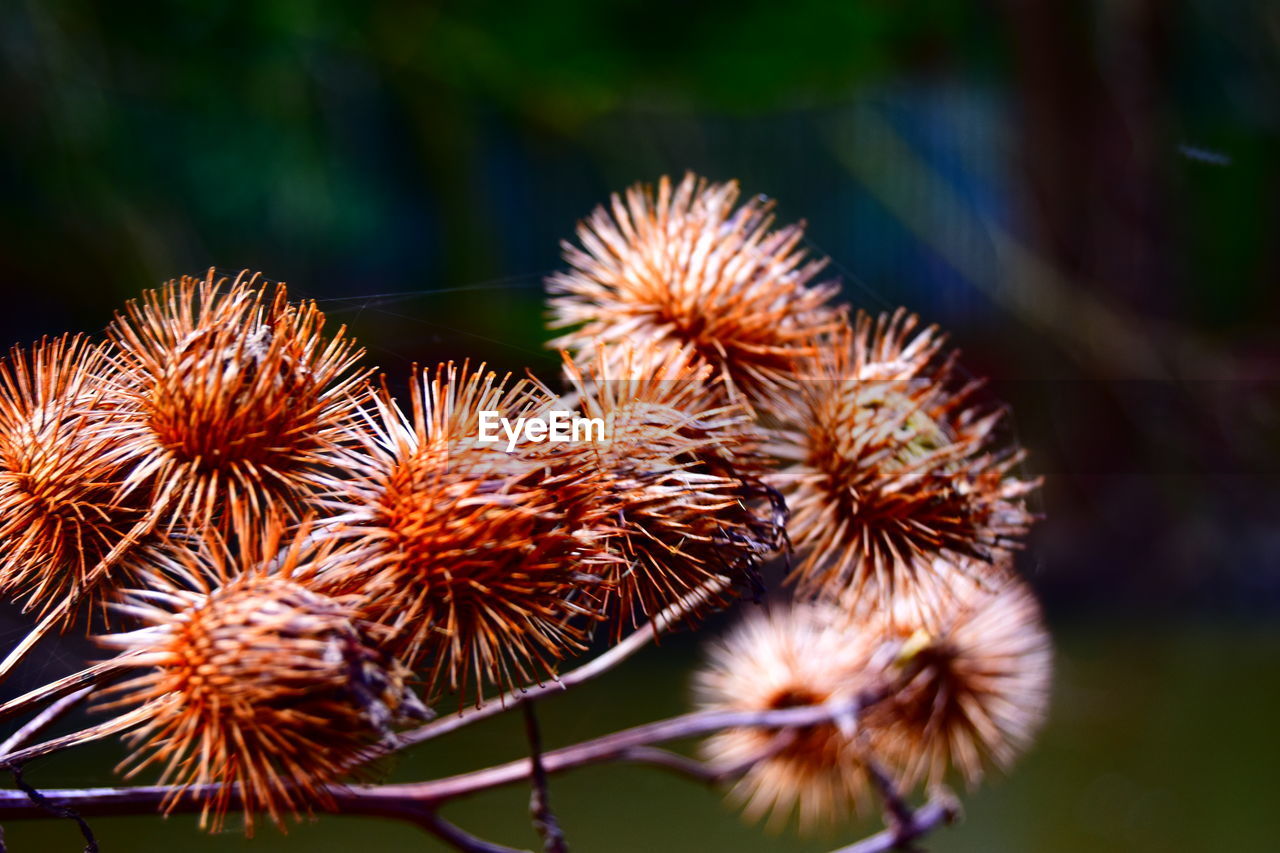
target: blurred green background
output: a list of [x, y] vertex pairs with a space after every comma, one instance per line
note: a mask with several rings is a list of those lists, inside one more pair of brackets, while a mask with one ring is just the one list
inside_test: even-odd
[[[411, 363], [466, 356], [554, 377], [556, 359], [544, 349], [542, 277], [559, 266], [558, 243], [608, 192], [690, 169], [776, 198], [782, 220], [807, 219], [809, 243], [857, 306], [879, 311], [902, 303], [948, 329], [970, 368], [1013, 404], [1017, 431], [1046, 482], [1037, 507], [1046, 515], [1021, 565], [1044, 599], [1060, 648], [1053, 714], [1041, 742], [1013, 773], [968, 797], [966, 824], [929, 838], [928, 849], [1002, 851], [1268, 850], [1280, 833], [1273, 805], [1280, 740], [1273, 725], [1280, 647], [1280, 333], [1280, 6], [1266, 0], [967, 2], [614, 3], [464, 4], [282, 2], [123, 4], [36, 0], [0, 4], [0, 264], [6, 340], [103, 327], [124, 300], [176, 274], [251, 268], [287, 282], [351, 327], [395, 381]], [[742, 825], [715, 794], [644, 768], [594, 769], [554, 780], [553, 798], [575, 850], [826, 850], [871, 831], [871, 823], [815, 843]], [[547, 704], [547, 739], [554, 744], [682, 710], [698, 644], [685, 636], [586, 690]], [[251, 843], [258, 850], [436, 849], [414, 830], [378, 822], [328, 818], [283, 837], [268, 829]], [[502, 720], [411, 755], [393, 775], [418, 779], [519, 754], [519, 721]], [[235, 849], [239, 837], [195, 834], [189, 818], [94, 820], [105, 850]], [[462, 802], [448, 813], [473, 832], [531, 845], [522, 790]], [[108, 784], [123, 747], [109, 743], [30, 768], [36, 785]], [[46, 820], [3, 827], [11, 850], [78, 848], [73, 824]], [[6, 692], [72, 670], [93, 648], [72, 640], [47, 646]], [[20, 637], [25, 621], [5, 610], [2, 636]]]

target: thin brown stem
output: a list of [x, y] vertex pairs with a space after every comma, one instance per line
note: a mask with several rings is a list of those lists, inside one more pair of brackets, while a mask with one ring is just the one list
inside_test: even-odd
[[891, 827], [853, 844], [837, 849], [831, 853], [888, 853], [895, 850], [903, 850], [913, 841], [919, 839], [941, 826], [951, 824], [957, 819], [958, 809], [953, 801], [946, 799], [929, 801], [913, 812], [910, 823], [902, 826]]
[[[637, 748], [671, 740], [700, 736], [720, 729], [741, 727], [787, 729], [818, 725], [853, 707], [865, 707], [868, 701], [879, 701], [885, 694], [878, 690], [841, 703], [758, 711], [699, 711], [632, 728], [544, 753], [542, 762], [548, 774], [615, 760], [645, 761], [645, 754], [632, 752]], [[490, 789], [528, 780], [533, 770], [530, 758], [430, 781], [369, 786], [333, 786], [328, 792], [340, 811], [355, 814], [402, 817], [394, 812], [411, 804], [416, 808], [435, 808], [444, 803]], [[119, 788], [69, 789], [44, 792], [50, 800], [71, 806], [87, 815], [140, 814], [154, 811], [172, 789], [166, 786], [141, 786]], [[197, 811], [204, 799], [217, 791], [219, 786], [204, 785], [187, 788], [172, 806], [174, 811]], [[0, 820], [33, 816], [26, 799], [12, 796], [18, 792], [0, 790]], [[24, 750], [7, 757], [11, 760], [29, 756]], [[240, 808], [239, 799], [234, 797], [230, 808]], [[659, 759], [660, 766], [670, 766], [670, 762]]]
[[[675, 740], [700, 736], [728, 728], [794, 729], [821, 724], [880, 701], [889, 694], [888, 686], [869, 690], [851, 699], [825, 704], [766, 710], [718, 710], [698, 711], [634, 727], [545, 753], [542, 762], [549, 774], [574, 768], [624, 759], [634, 748]], [[433, 803], [440, 803], [467, 796], [476, 792], [527, 780], [532, 770], [530, 759], [524, 758], [504, 764], [426, 782], [383, 785], [376, 789], [386, 794], [398, 794]]]
[[663, 768], [689, 779], [711, 786], [725, 783], [739, 778], [757, 764], [774, 756], [794, 742], [794, 731], [781, 729], [764, 749], [742, 761], [728, 766], [716, 766], [660, 747], [646, 746], [635, 747], [619, 754], [616, 760]]
[[[511, 691], [477, 706], [390, 738], [370, 759], [380, 757], [435, 738], [551, 693], [558, 693], [608, 672], [648, 645], [651, 640], [663, 633], [686, 612], [714, 594], [728, 582], [717, 577], [665, 609], [651, 621], [596, 658], [555, 681]], [[97, 684], [114, 678], [128, 670], [121, 658], [79, 672], [37, 689], [0, 706], [0, 719], [89, 683]], [[0, 752], [0, 763], [21, 763], [102, 737], [140, 722], [127, 714], [128, 725], [120, 725], [123, 717], [81, 732], [31, 747], [13, 755]]]
[[[47, 818], [51, 807], [75, 811], [81, 818], [155, 814], [171, 789], [165, 786], [136, 786], [138, 787], [61, 790], [48, 790], [40, 793], [44, 805], [34, 802], [21, 791], [0, 790], [0, 813], [6, 820]], [[477, 838], [438, 816], [433, 809], [413, 800], [372, 796], [360, 790], [337, 787], [330, 791], [337, 813], [360, 816], [401, 820], [429, 832], [456, 849], [470, 853], [529, 853]], [[204, 797], [212, 793], [212, 786], [201, 786], [181, 793], [175, 805], [175, 811], [195, 812], [202, 808]], [[236, 792], [228, 805], [233, 810], [244, 806]]]
[[867, 754], [862, 760], [874, 786], [883, 801], [890, 826], [899, 828], [911, 826], [914, 818], [913, 811], [900, 792], [888, 773], [874, 760]]
[[[892, 694], [892, 685], [887, 684], [867, 690], [854, 698], [817, 705], [755, 711], [698, 711], [628, 729], [544, 753], [534, 744], [538, 759], [527, 758], [437, 780], [375, 786], [333, 786], [328, 792], [336, 811], [344, 814], [394, 818], [414, 823], [468, 853], [510, 853], [511, 849], [475, 838], [441, 820], [435, 812], [444, 803], [498, 787], [532, 779], [539, 772], [548, 775], [590, 765], [616, 761], [652, 764], [710, 784], [744, 773], [751, 765], [716, 769], [667, 751], [654, 748], [654, 744], [704, 735], [727, 728], [777, 729], [780, 735], [751, 763], [758, 762], [784, 748], [792, 731], [851, 717]], [[142, 814], [154, 812], [173, 790], [165, 786], [121, 788], [53, 790], [41, 794], [46, 805], [73, 811], [80, 816]], [[915, 811], [910, 810], [897, 795], [890, 809], [898, 815], [894, 827], [835, 853], [877, 853], [897, 849], [954, 818], [958, 812], [954, 802], [937, 798]], [[20, 791], [0, 791], [0, 820], [44, 816], [46, 809], [35, 805]], [[174, 811], [194, 811], [219, 790], [217, 786], [197, 786], [184, 790], [172, 805]], [[22, 760], [48, 753], [47, 744], [15, 752], [0, 761]], [[238, 796], [233, 796], [229, 808], [243, 807]]]
[[530, 813], [534, 828], [542, 838], [544, 853], [568, 853], [568, 847], [562, 831], [550, 805], [548, 776], [542, 760], [542, 741], [534, 702], [525, 702], [522, 706], [526, 733], [530, 751], [530, 778], [531, 784]]
[[95, 835], [84, 817], [70, 807], [49, 801], [43, 794], [25, 781], [20, 765], [11, 765], [7, 767], [11, 773], [15, 784], [27, 797], [33, 805], [52, 816], [68, 819], [75, 822], [85, 841], [84, 853], [99, 853], [99, 848]]
[[530, 852], [497, 844], [478, 837], [445, 820], [433, 811], [424, 809], [419, 819], [412, 820], [419, 826], [456, 849], [465, 853], [528, 853]]

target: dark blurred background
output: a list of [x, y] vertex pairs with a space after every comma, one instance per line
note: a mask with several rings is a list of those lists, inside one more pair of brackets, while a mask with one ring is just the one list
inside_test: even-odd
[[[1032, 471], [1045, 473], [1041, 524], [1021, 564], [1043, 597], [1061, 650], [1053, 719], [1038, 746], [1012, 774], [969, 797], [969, 821], [928, 841], [936, 851], [1268, 850], [1280, 828], [1273, 805], [1280, 740], [1274, 729], [1280, 602], [1280, 5], [1267, 0], [914, 2], [680, 4], [565, 0], [520, 5], [308, 2], [121, 4], [36, 0], [0, 6], [0, 227], [1, 339], [17, 342], [67, 330], [100, 331], [124, 300], [177, 274], [253, 268], [321, 301], [394, 377], [415, 361], [468, 357], [553, 378], [556, 359], [544, 349], [542, 277], [559, 266], [558, 243], [608, 192], [689, 169], [776, 198], [782, 220], [807, 219], [809, 242], [856, 306], [879, 311], [902, 303], [949, 330], [971, 369], [1011, 403]], [[599, 770], [556, 780], [553, 794], [574, 849], [597, 851], [823, 850], [873, 828], [814, 843], [748, 829], [710, 793], [641, 769]], [[697, 643], [682, 637], [587, 691], [548, 707], [547, 737], [556, 742], [681, 710]], [[329, 817], [284, 837], [270, 830], [252, 844], [265, 850], [434, 849], [408, 828]], [[417, 778], [519, 753], [518, 723], [505, 721], [417, 753], [394, 773]], [[106, 850], [232, 849], [242, 841], [194, 834], [190, 819], [95, 821]], [[461, 804], [450, 816], [506, 843], [531, 844], [520, 790]], [[39, 785], [107, 784], [122, 747], [107, 745], [30, 769]], [[6, 825], [11, 849], [78, 849], [70, 822]], [[22, 676], [28, 683], [70, 671], [91, 648], [69, 641], [45, 648]], [[17, 638], [24, 623], [9, 611], [4, 636]]]

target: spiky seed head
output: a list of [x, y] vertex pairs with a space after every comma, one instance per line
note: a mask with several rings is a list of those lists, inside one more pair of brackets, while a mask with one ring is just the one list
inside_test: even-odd
[[860, 313], [855, 325], [838, 334], [791, 405], [774, 410], [782, 425], [769, 448], [785, 466], [770, 479], [785, 495], [792, 514], [788, 531], [801, 558], [793, 575], [803, 594], [839, 598], [869, 594], [886, 604], [897, 595], [917, 596], [925, 604], [938, 593], [938, 567], [986, 573], [1007, 562], [1034, 520], [1023, 499], [1038, 484], [1013, 475], [1024, 454], [997, 436], [1003, 411], [975, 402], [976, 384], [959, 381], [954, 354], [944, 354], [944, 341], [935, 328], [919, 329], [917, 319], [901, 310], [875, 319]]
[[601, 488], [586, 494], [591, 500], [604, 500], [607, 548], [616, 559], [605, 564], [608, 581], [606, 610], [612, 619], [615, 635], [700, 590], [707, 594], [686, 609], [682, 617], [689, 622], [710, 608], [725, 603], [743, 587], [758, 586], [757, 565], [781, 546], [781, 529], [758, 475], [761, 465], [751, 415], [744, 407], [709, 396], [705, 383], [711, 368], [691, 360], [687, 350], [626, 346], [617, 359], [604, 358], [602, 349], [588, 374], [566, 358], [566, 370], [583, 416], [605, 424], [601, 441], [576, 443], [564, 450], [549, 445], [548, 463], [598, 473]]
[[712, 367], [715, 380], [733, 395], [744, 394], [753, 404], [768, 398], [781, 387], [793, 387], [794, 360], [814, 355], [816, 338], [834, 329], [844, 312], [827, 305], [838, 286], [809, 284], [826, 262], [805, 259], [802, 223], [773, 229], [772, 201], [757, 196], [738, 206], [738, 183], [710, 183], [690, 173], [676, 187], [664, 176], [655, 190], [639, 183], [597, 210], [577, 228], [578, 244], [563, 243], [564, 257], [570, 269], [548, 278], [553, 328], [573, 328], [551, 345], [569, 350], [589, 362], [599, 341], [620, 356], [619, 344], [634, 342], [665, 349], [689, 348], [698, 360]]
[[914, 673], [889, 701], [875, 708], [866, 723], [876, 750], [901, 770], [904, 784], [911, 785], [922, 779], [937, 785], [954, 769], [971, 785], [978, 783], [989, 764], [1006, 770], [1029, 745], [1047, 715], [1052, 673], [1052, 648], [1035, 597], [1026, 584], [1008, 572], [978, 583], [959, 572], [950, 573], [949, 591], [930, 613], [910, 605], [895, 619], [880, 619], [885, 635], [904, 641], [898, 664]]
[[[283, 829], [285, 817], [333, 807], [325, 787], [355, 772], [370, 759], [370, 749], [400, 717], [422, 716], [422, 707], [404, 685], [409, 672], [381, 650], [376, 628], [360, 621], [357, 598], [325, 596], [287, 575], [300, 554], [296, 544], [281, 564], [264, 561], [209, 591], [176, 588], [134, 593], [123, 607], [144, 626], [136, 631], [99, 638], [103, 644], [129, 653], [120, 658], [143, 673], [111, 690], [117, 697], [111, 706], [139, 706], [146, 711], [146, 722], [126, 738], [137, 750], [117, 768], [131, 778], [152, 765], [162, 767], [160, 784], [171, 785], [164, 807], [170, 810], [191, 787], [215, 783], [222, 786], [202, 794], [201, 825], [219, 831], [236, 789], [243, 800], [247, 833], [252, 834], [255, 813], [264, 812]], [[215, 546], [224, 556], [190, 553], [185, 563], [196, 572], [228, 557], [224, 545]], [[166, 555], [173, 561], [177, 546], [171, 544]], [[263, 574], [267, 567], [282, 573]]]
[[269, 511], [303, 513], [337, 447], [347, 441], [365, 378], [355, 367], [362, 353], [341, 328], [331, 337], [324, 336], [324, 317], [313, 302], [290, 303], [284, 284], [265, 285], [257, 275], [242, 273], [231, 281], [210, 271], [202, 280], [186, 277], [146, 293], [115, 318], [108, 334], [118, 348], [119, 390], [125, 401], [114, 428], [132, 453], [134, 470], [127, 485], [135, 490], [151, 484], [156, 502], [166, 509], [173, 523], [195, 528], [220, 520], [227, 530], [233, 514], [242, 520]]
[[391, 646], [408, 664], [425, 671], [432, 686], [464, 693], [490, 683], [505, 687], [526, 683], [552, 671], [557, 660], [583, 646], [583, 619], [594, 619], [599, 607], [597, 578], [588, 571], [597, 551], [586, 534], [593, 519], [578, 517], [579, 511], [599, 513], [599, 503], [575, 499], [575, 490], [594, 487], [588, 475], [570, 470], [549, 478], [543, 467], [500, 444], [476, 443], [478, 411], [489, 409], [513, 420], [545, 404], [549, 394], [524, 381], [512, 384], [490, 372], [447, 364], [434, 373], [420, 372], [411, 386], [411, 411], [405, 414], [385, 391], [377, 395], [367, 417], [366, 439], [347, 465], [352, 476], [334, 482], [332, 531], [350, 540], [352, 557], [343, 569], [330, 571], [321, 579], [327, 588], [364, 595], [368, 617], [394, 630]]
[[[868, 685], [869, 662], [876, 649], [876, 636], [862, 632], [828, 603], [806, 602], [751, 613], [723, 640], [713, 645], [706, 666], [695, 676], [695, 699], [703, 709], [755, 711], [820, 704], [852, 698]], [[775, 737], [788, 735], [758, 728], [726, 729], [705, 741], [702, 755], [715, 766], [734, 767], [750, 762], [750, 768], [732, 790], [731, 796], [743, 805], [747, 818], [755, 820], [769, 815], [769, 824], [776, 829], [796, 815], [802, 832], [847, 820], [866, 806], [869, 782], [864, 748], [855, 731], [832, 722], [793, 731], [782, 749], [757, 762], [752, 759], [769, 753]]]
[[[111, 367], [101, 348], [80, 335], [44, 339], [27, 350], [16, 346], [0, 364], [0, 594], [17, 597], [28, 609], [43, 613], [85, 593], [96, 604], [105, 601], [114, 585], [128, 575], [128, 551], [141, 535], [138, 526], [144, 514], [134, 501], [116, 500], [126, 473], [121, 443], [101, 421], [112, 404], [106, 379]], [[65, 625], [79, 611], [66, 607], [62, 621]]]

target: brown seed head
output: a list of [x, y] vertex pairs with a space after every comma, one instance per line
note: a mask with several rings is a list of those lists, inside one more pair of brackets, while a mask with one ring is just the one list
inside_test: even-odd
[[[712, 647], [709, 662], [695, 678], [695, 696], [701, 708], [725, 710], [766, 710], [850, 699], [868, 685], [865, 676], [877, 637], [860, 631], [828, 604], [804, 603], [751, 614], [722, 641]], [[833, 722], [796, 730], [781, 751], [753, 764], [731, 793], [744, 807], [747, 818], [755, 820], [768, 815], [771, 826], [778, 828], [796, 814], [803, 832], [846, 820], [866, 806], [869, 780], [861, 746], [854, 734]], [[707, 760], [717, 766], [738, 766], [768, 751], [775, 737], [788, 735], [763, 729], [728, 729], [707, 739], [702, 751]]]
[[[377, 628], [360, 621], [356, 597], [327, 597], [288, 575], [305, 572], [304, 562], [330, 557], [299, 539], [274, 560], [264, 555], [211, 592], [177, 588], [134, 594], [123, 608], [144, 626], [140, 630], [100, 638], [101, 643], [133, 654], [123, 658], [146, 672], [113, 689], [120, 696], [112, 705], [139, 705], [150, 712], [146, 723], [127, 738], [138, 750], [118, 768], [130, 778], [153, 764], [163, 767], [160, 784], [172, 785], [165, 807], [172, 808], [189, 787], [208, 784], [224, 786], [203, 796], [202, 824], [219, 830], [237, 785], [245, 806], [247, 832], [252, 833], [254, 812], [265, 812], [283, 829], [284, 816], [333, 806], [324, 787], [342, 779], [370, 759], [368, 748], [386, 734], [389, 724], [402, 717], [422, 715], [423, 708], [404, 686], [408, 671], [380, 649]], [[187, 580], [202, 582], [225, 572], [227, 562], [236, 562], [221, 540], [207, 537], [184, 554], [177, 542], [164, 551], [169, 564], [184, 563]]]
[[996, 435], [1002, 412], [974, 402], [975, 384], [958, 384], [954, 356], [942, 356], [943, 340], [933, 328], [918, 330], [916, 318], [901, 310], [874, 320], [860, 313], [855, 326], [839, 334], [790, 409], [780, 408], [774, 413], [783, 425], [769, 449], [787, 466], [770, 479], [785, 495], [792, 513], [788, 531], [801, 559], [794, 574], [804, 594], [836, 598], [869, 594], [885, 603], [897, 595], [914, 595], [926, 603], [937, 593], [937, 568], [963, 567], [980, 575], [1007, 561], [1034, 519], [1022, 500], [1038, 483], [1021, 480], [1010, 473], [1024, 456], [1016, 447], [1003, 445]]
[[725, 583], [684, 615], [690, 620], [709, 607], [724, 603], [743, 586], [758, 586], [757, 564], [780, 546], [781, 531], [758, 475], [761, 463], [751, 416], [743, 406], [716, 401], [706, 390], [709, 365], [693, 366], [686, 351], [626, 347], [617, 359], [598, 358], [588, 376], [568, 360], [565, 366], [583, 416], [604, 423], [603, 441], [578, 443], [559, 454], [558, 464], [598, 473], [601, 489], [586, 494], [592, 500], [604, 500], [607, 546], [616, 559], [605, 566], [610, 583], [606, 609], [613, 618], [615, 634], [650, 617], [698, 589], [712, 589], [717, 578]]
[[[101, 349], [78, 335], [43, 340], [28, 351], [15, 347], [0, 365], [0, 593], [21, 599], [26, 608], [42, 613], [86, 592], [97, 603], [128, 571], [128, 550], [139, 534], [135, 527], [144, 513], [130, 502], [115, 501], [126, 473], [121, 444], [100, 421], [112, 404], [105, 379], [111, 368]], [[63, 624], [77, 612], [67, 607]]]
[[117, 317], [108, 333], [119, 349], [119, 390], [127, 402], [114, 425], [133, 457], [130, 489], [152, 483], [157, 503], [168, 510], [172, 523], [197, 528], [219, 519], [227, 530], [234, 515], [240, 523], [267, 510], [302, 515], [337, 447], [346, 443], [363, 385], [363, 374], [353, 368], [362, 354], [340, 328], [331, 339], [323, 335], [324, 318], [313, 302], [289, 303], [284, 285], [266, 286], [244, 272], [231, 282], [211, 272], [202, 280], [185, 277], [146, 294]]
[[597, 553], [588, 536], [591, 503], [574, 497], [576, 490], [594, 487], [588, 474], [567, 471], [551, 478], [541, 466], [499, 444], [476, 443], [478, 411], [493, 410], [513, 419], [544, 405], [546, 392], [525, 381], [509, 386], [491, 373], [448, 364], [430, 376], [424, 370], [412, 384], [412, 411], [406, 416], [385, 391], [376, 397], [363, 447], [349, 461], [350, 479], [334, 482], [333, 530], [352, 541], [352, 557], [343, 569], [330, 571], [321, 579], [327, 588], [363, 594], [368, 617], [394, 630], [393, 650], [414, 667], [426, 669], [430, 683], [463, 692], [491, 682], [505, 687], [528, 682], [552, 670], [555, 661], [582, 646], [583, 630], [574, 617], [595, 618], [599, 583], [587, 564]]
[[936, 785], [954, 768], [971, 786], [981, 779], [985, 765], [992, 764], [1005, 769], [1027, 748], [1047, 714], [1052, 671], [1051, 641], [1041, 619], [1039, 606], [1029, 588], [1010, 573], [979, 584], [954, 571], [949, 592], [932, 614], [923, 614], [910, 606], [894, 620], [883, 620], [886, 635], [906, 642], [898, 662], [916, 672], [909, 682], [866, 720], [876, 751], [900, 768], [906, 785], [924, 779]]
[[609, 354], [623, 355], [619, 345], [629, 342], [664, 349], [688, 348], [698, 361], [712, 366], [715, 380], [735, 396], [740, 392], [757, 404], [783, 387], [794, 387], [793, 362], [814, 355], [816, 338], [834, 329], [843, 313], [826, 304], [839, 288], [833, 285], [809, 285], [826, 261], [805, 259], [802, 223], [773, 230], [772, 202], [758, 196], [735, 208], [740, 191], [736, 182], [712, 184], [689, 173], [674, 189], [666, 176], [654, 188], [636, 184], [622, 197], [614, 194], [610, 208], [602, 206], [577, 227], [579, 245], [564, 243], [564, 256], [571, 269], [548, 278], [553, 327], [575, 327], [551, 345], [571, 350], [586, 363], [594, 357], [597, 342], [607, 345]]

